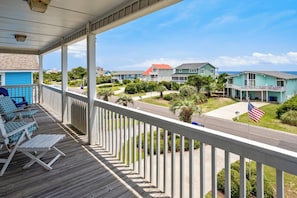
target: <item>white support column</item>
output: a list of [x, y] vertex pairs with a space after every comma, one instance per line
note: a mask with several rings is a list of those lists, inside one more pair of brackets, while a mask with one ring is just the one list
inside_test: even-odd
[[43, 102], [42, 86], [43, 80], [43, 55], [39, 55], [38, 59], [39, 57], [39, 91], [38, 96], [39, 96], [38, 100], [41, 105]]
[[62, 40], [61, 51], [61, 57], [62, 75], [62, 110], [61, 114], [62, 122], [65, 123], [68, 121], [67, 112], [67, 100], [66, 93], [68, 90], [68, 74], [67, 70], [68, 60], [67, 54], [68, 50], [68, 46], [62, 43], [64, 42]]
[[88, 134], [88, 141], [90, 145], [95, 144], [96, 140], [95, 141], [96, 133], [96, 126], [97, 112], [97, 108], [94, 107], [94, 101], [96, 97], [96, 35], [89, 32], [89, 23], [87, 26], [87, 59], [88, 87], [88, 130], [87, 128]]

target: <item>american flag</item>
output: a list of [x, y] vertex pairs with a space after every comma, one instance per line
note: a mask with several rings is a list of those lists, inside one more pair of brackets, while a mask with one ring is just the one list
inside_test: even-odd
[[248, 114], [249, 118], [255, 121], [256, 122], [258, 122], [264, 114], [265, 112], [258, 108], [254, 106], [249, 102], [248, 105]]

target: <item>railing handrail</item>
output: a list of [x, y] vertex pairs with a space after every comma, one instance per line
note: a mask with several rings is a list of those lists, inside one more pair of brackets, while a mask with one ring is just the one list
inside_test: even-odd
[[230, 88], [245, 89], [255, 89], [268, 90], [283, 91], [287, 88], [286, 87], [278, 86], [269, 85], [255, 86], [246, 86], [248, 85], [243, 86], [231, 84], [227, 83], [226, 86], [226, 88]]
[[55, 91], [53, 92], [61, 93], [62, 93], [62, 92], [61, 88], [59, 88], [49, 85], [42, 83], [42, 86], [49, 89]]

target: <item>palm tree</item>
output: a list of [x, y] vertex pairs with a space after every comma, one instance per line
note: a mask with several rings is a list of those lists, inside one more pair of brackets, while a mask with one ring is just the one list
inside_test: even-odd
[[161, 84], [157, 86], [156, 91], [160, 92], [160, 98], [163, 98], [163, 92], [167, 90], [167, 88], [163, 85]]
[[201, 108], [197, 105], [196, 101], [187, 99], [183, 99], [185, 100], [178, 100], [174, 102], [170, 108], [170, 112], [171, 111], [175, 114], [178, 109], [179, 111], [179, 119], [182, 121], [189, 123], [191, 123], [192, 119], [192, 117], [195, 113], [199, 113], [200, 116], [201, 112]]
[[113, 94], [113, 90], [112, 92], [111, 88], [103, 88], [99, 89], [99, 90], [97, 94], [97, 95], [99, 99], [102, 95], [104, 101], [108, 101], [108, 97], [109, 97]]
[[128, 103], [134, 104], [134, 102], [132, 98], [133, 97], [131, 97], [128, 95], [121, 95], [116, 101], [116, 103], [122, 104], [124, 106], [128, 106]]

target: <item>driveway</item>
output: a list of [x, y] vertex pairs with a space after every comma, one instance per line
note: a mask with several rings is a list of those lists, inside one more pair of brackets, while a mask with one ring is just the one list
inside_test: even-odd
[[[204, 115], [213, 117], [225, 119], [230, 120], [237, 116], [235, 112], [238, 112], [238, 115], [240, 115], [248, 112], [248, 102], [239, 102], [234, 104], [222, 107], [218, 109], [205, 113], [204, 114]], [[259, 102], [252, 102], [253, 105], [257, 107], [260, 107], [265, 105], [269, 103]]]

